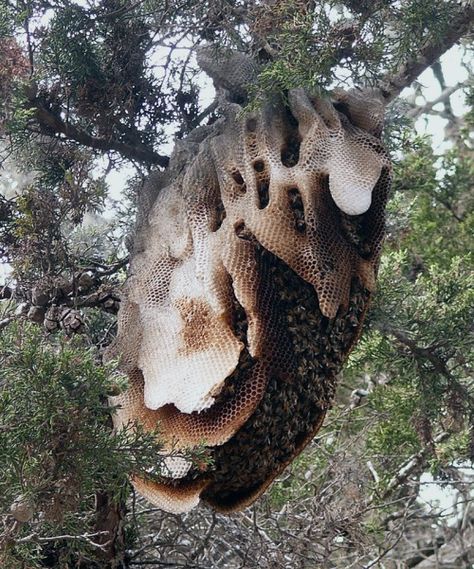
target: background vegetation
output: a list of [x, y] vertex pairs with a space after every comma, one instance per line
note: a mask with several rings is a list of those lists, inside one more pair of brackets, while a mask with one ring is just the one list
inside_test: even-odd
[[[417, 0], [358, 2], [183, 0], [4, 0], [0, 5], [0, 251], [6, 267], [1, 289], [0, 350], [0, 559], [6, 569], [50, 567], [181, 567], [194, 568], [471, 567], [474, 562], [473, 470], [474, 430], [472, 311], [474, 297], [472, 253], [474, 242], [472, 127], [474, 123], [472, 69], [468, 66], [473, 8], [469, 2]], [[113, 339], [120, 287], [128, 267], [127, 236], [132, 231], [138, 191], [150, 170], [166, 168], [172, 140], [183, 138], [197, 126], [214, 121], [220, 113], [208, 82], [195, 63], [195, 49], [213, 43], [219, 55], [233, 48], [251, 54], [261, 71], [252, 89], [252, 105], [272, 93], [298, 86], [320, 91], [362, 83], [380, 87], [389, 105], [385, 136], [395, 164], [395, 181], [388, 213], [387, 235], [377, 294], [361, 340], [341, 376], [339, 393], [325, 426], [311, 446], [253, 508], [227, 519], [202, 508], [180, 518], [155, 510], [132, 495], [125, 478], [133, 472], [155, 473], [159, 446], [154, 437], [133, 429], [111, 437], [107, 395], [125, 388], [123, 377], [101, 362], [102, 351]], [[414, 130], [414, 121], [424, 117], [442, 119], [444, 142], [437, 146]], [[429, 66], [439, 94], [431, 100], [417, 77]], [[456, 65], [468, 79], [446, 85], [445, 66]], [[395, 99], [403, 88], [412, 84], [409, 97]], [[116, 179], [127, 179], [118, 193]], [[463, 100], [461, 114], [452, 101]]]

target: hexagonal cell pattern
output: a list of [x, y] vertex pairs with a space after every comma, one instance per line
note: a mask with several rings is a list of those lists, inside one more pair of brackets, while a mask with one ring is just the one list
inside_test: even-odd
[[[117, 340], [108, 355], [118, 357], [130, 380], [129, 390], [111, 401], [120, 407], [115, 417], [116, 429], [135, 421], [150, 430], [159, 426], [165, 453], [173, 449], [183, 453], [176, 459], [165, 458], [163, 471], [153, 479], [133, 479], [135, 488], [160, 508], [177, 513], [187, 511], [202, 499], [218, 510], [228, 512], [245, 507], [257, 498], [318, 431], [333, 398], [337, 374], [358, 335], [374, 285], [384, 228], [384, 210], [391, 179], [390, 162], [380, 140], [384, 106], [369, 94], [338, 91], [331, 100], [313, 97], [301, 90], [290, 91], [287, 105], [269, 105], [249, 117], [234, 103], [220, 131], [200, 144], [199, 152], [173, 182], [159, 192], [138, 235], [140, 250], [135, 251], [119, 314]], [[202, 445], [208, 446], [214, 461], [204, 472], [185, 457], [189, 450]]]

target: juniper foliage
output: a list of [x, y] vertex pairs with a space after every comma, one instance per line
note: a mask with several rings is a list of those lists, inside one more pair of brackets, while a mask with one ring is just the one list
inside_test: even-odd
[[[473, 10], [469, 2], [424, 0], [357, 2], [182, 0], [90, 0], [5, 0], [0, 6], [0, 253], [10, 272], [0, 291], [3, 308], [0, 323], [0, 476], [1, 560], [8, 569], [45, 567], [119, 567], [142, 562], [152, 566], [263, 567], [422, 567], [424, 556], [443, 567], [441, 547], [446, 546], [460, 568], [473, 562], [472, 474], [469, 468], [474, 455], [474, 409], [472, 343], [473, 160], [471, 131], [474, 123], [472, 72], [467, 62]], [[203, 44], [213, 45], [219, 54], [235, 48], [252, 56], [259, 68], [248, 105], [298, 86], [319, 92], [360, 84], [384, 87], [389, 101], [431, 64], [442, 95], [437, 105], [425, 105], [423, 85], [414, 83], [415, 97], [394, 102], [388, 110], [385, 138], [395, 163], [394, 191], [389, 205], [388, 232], [376, 296], [363, 336], [341, 377], [339, 394], [324, 428], [314, 443], [253, 509], [230, 520], [201, 510], [178, 520], [131, 500], [129, 514], [121, 514], [112, 550], [102, 538], [98, 497], [108, 495], [114, 504], [123, 504], [128, 493], [127, 476], [136, 472], [153, 474], [159, 465], [160, 440], [133, 428], [111, 435], [108, 393], [123, 386], [112, 366], [103, 366], [99, 357], [114, 336], [119, 287], [125, 278], [128, 259], [127, 234], [132, 228], [140, 186], [151, 170], [167, 168], [170, 138], [182, 139], [196, 127], [214, 123], [220, 110], [206, 99], [209, 86], [196, 64], [194, 49]], [[443, 510], [423, 504], [423, 481], [427, 476], [453, 491], [457, 510], [447, 521]], [[434, 61], [459, 40], [456, 56], [469, 78], [450, 90]], [[445, 119], [445, 149], [435, 149], [431, 140], [415, 135], [412, 118], [423, 114]], [[451, 102], [452, 93], [463, 93], [465, 113], [454, 114]], [[118, 199], [111, 174], [130, 179]], [[457, 524], [462, 545], [453, 540], [452, 524]], [[38, 322], [51, 333], [39, 331]], [[194, 460], [207, 460], [204, 452]]]

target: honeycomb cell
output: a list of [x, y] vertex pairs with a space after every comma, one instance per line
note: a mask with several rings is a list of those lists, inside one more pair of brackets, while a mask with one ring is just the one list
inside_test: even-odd
[[[143, 213], [118, 319], [118, 336], [108, 356], [120, 358], [122, 369], [129, 376], [130, 388], [111, 402], [120, 407], [113, 420], [117, 429], [134, 422], [149, 430], [159, 429], [165, 452], [179, 453], [166, 459], [160, 475], [132, 480], [137, 490], [159, 507], [175, 513], [187, 511], [202, 499], [217, 510], [228, 512], [245, 507], [258, 497], [317, 432], [333, 399], [338, 372], [358, 336], [374, 286], [384, 231], [384, 211], [391, 180], [391, 166], [380, 140], [383, 108], [375, 95], [338, 91], [331, 100], [310, 97], [300, 89], [289, 92], [288, 105], [271, 103], [249, 117], [239, 112], [229, 112], [216, 134], [201, 143], [193, 158], [169, 185], [161, 189], [148, 211]], [[212, 465], [205, 471], [186, 454], [204, 443], [213, 458]]]

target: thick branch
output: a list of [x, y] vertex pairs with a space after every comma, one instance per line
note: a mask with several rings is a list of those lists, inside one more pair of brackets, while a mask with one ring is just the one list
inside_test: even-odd
[[379, 86], [386, 102], [388, 103], [399, 95], [404, 88], [409, 86], [423, 71], [429, 67], [444, 53], [460, 40], [460, 39], [471, 31], [474, 20], [474, 7], [470, 4], [456, 14], [454, 14], [449, 26], [442, 36], [438, 36], [431, 41], [427, 42], [417, 55], [404, 63], [395, 74], [386, 75], [382, 80]]
[[105, 151], [116, 151], [126, 158], [164, 167], [168, 167], [169, 159], [167, 156], [163, 156], [155, 152], [150, 148], [142, 144], [129, 144], [112, 139], [98, 138], [68, 122], [64, 122], [61, 118], [51, 111], [43, 106], [34, 95], [34, 89], [28, 89], [27, 94], [31, 108], [35, 110], [34, 117], [38, 122], [42, 130], [49, 132], [52, 130], [56, 133], [63, 134], [68, 140], [73, 140], [90, 148]]
[[[426, 462], [432, 452], [430, 447], [426, 447], [413, 456], [406, 462], [389, 482], [381, 498], [385, 500], [390, 497], [395, 490], [403, 486], [412, 475], [417, 472], [425, 466]], [[445, 432], [438, 435], [434, 440], [434, 444], [440, 444], [449, 438], [450, 434]]]

